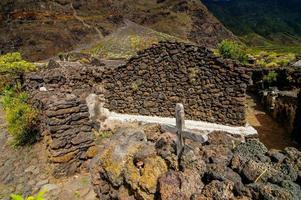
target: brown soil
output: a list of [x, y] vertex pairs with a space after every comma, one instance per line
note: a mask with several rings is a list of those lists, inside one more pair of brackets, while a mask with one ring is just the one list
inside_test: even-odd
[[257, 130], [259, 134], [259, 138], [261, 142], [263, 142], [270, 150], [271, 148], [278, 149], [285, 149], [283, 148], [288, 147], [292, 146], [295, 147], [297, 146], [295, 142], [291, 139], [290, 134], [288, 131], [277, 122], [269, 115], [268, 115], [264, 109], [260, 104], [256, 98], [249, 96], [247, 98], [247, 122]]

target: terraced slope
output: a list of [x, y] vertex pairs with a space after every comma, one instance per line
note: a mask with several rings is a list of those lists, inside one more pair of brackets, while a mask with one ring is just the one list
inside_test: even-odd
[[139, 1], [129, 0], [49, 0], [1, 0], [0, 5], [0, 45], [1, 53], [16, 51], [20, 51], [24, 54], [26, 59], [34, 60], [34, 61], [48, 58], [61, 52], [70, 51], [80, 46], [92, 43], [96, 43], [101, 38], [115, 32], [125, 26], [124, 21], [128, 19], [142, 26], [150, 28], [144, 30], [153, 30], [186, 40], [212, 47], [225, 38], [230, 38], [234, 37], [232, 33], [225, 28], [213, 15], [209, 13], [206, 7], [198, 0], [143, 0]]

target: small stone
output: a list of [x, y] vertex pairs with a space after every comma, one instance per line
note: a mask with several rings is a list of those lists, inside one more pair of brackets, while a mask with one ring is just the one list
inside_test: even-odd
[[46, 180], [39, 181], [36, 185], [36, 187], [40, 188], [41, 187], [49, 183], [49, 182], [46, 178]]
[[60, 68], [61, 66], [58, 62], [52, 59], [50, 59], [48, 63], [48, 69], [51, 69]]
[[55, 184], [47, 184], [43, 186], [41, 190], [45, 190], [50, 192], [51, 191], [59, 189], [59, 186]]
[[55, 157], [51, 157], [50, 160], [55, 163], [64, 163], [69, 161], [73, 159], [73, 157], [74, 159], [77, 152], [71, 152], [69, 153], [68, 153], [64, 155]]
[[282, 163], [286, 156], [279, 151], [280, 150], [271, 149], [270, 151], [269, 149], [268, 156], [272, 158], [271, 159], [273, 162]]
[[31, 185], [32, 186], [36, 184], [36, 181], [34, 179], [30, 179], [27, 183], [26, 185]]
[[39, 173], [39, 169], [35, 166], [32, 165], [30, 166], [29, 167], [25, 169], [25, 173], [29, 173], [30, 172], [35, 175], [37, 175]]
[[45, 87], [41, 87], [40, 86], [39, 91], [44, 92], [48, 91], [47, 90], [47, 88]]
[[96, 146], [93, 146], [91, 147], [87, 150], [86, 155], [88, 158], [92, 158], [96, 156], [98, 152], [98, 150]]

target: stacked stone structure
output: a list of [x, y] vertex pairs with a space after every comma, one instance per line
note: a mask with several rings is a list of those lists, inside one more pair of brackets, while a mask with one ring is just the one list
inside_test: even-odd
[[264, 106], [269, 112], [272, 117], [282, 125], [285, 127], [288, 132], [292, 132], [294, 128], [294, 123], [297, 110], [297, 96], [298, 92], [296, 91], [280, 91], [276, 89], [272, 90], [271, 88], [270, 90], [266, 90], [260, 93], [261, 99], [261, 101]]
[[49, 152], [49, 160], [54, 163], [54, 175], [57, 177], [64, 175], [70, 175], [79, 170], [81, 165], [84, 164], [95, 155], [95, 146], [92, 131], [94, 124], [89, 118], [90, 114], [86, 103], [85, 98], [92, 90], [92, 86], [89, 81], [90, 80], [85, 73], [85, 68], [81, 66], [75, 65], [73, 67], [67, 68], [57, 65], [59, 68], [51, 68], [27, 75], [25, 85], [27, 90], [31, 92], [31, 103], [41, 111], [41, 129], [47, 142], [47, 148]]
[[107, 106], [110, 110], [123, 113], [170, 117], [174, 115], [174, 108], [176, 103], [182, 103], [185, 108], [187, 119], [201, 120], [209, 122], [238, 126], [245, 125], [245, 104], [246, 90], [250, 80], [250, 74], [247, 69], [243, 67], [238, 63], [231, 60], [224, 60], [216, 56], [208, 49], [190, 44], [180, 43], [164, 42], [138, 53], [138, 55], [130, 59], [125, 65], [104, 71], [103, 84], [106, 89], [106, 94]]
[[58, 63], [50, 61], [48, 68], [27, 75], [25, 85], [32, 97], [32, 103], [42, 111], [43, 115], [42, 124], [49, 142], [48, 148], [50, 153], [50, 160], [56, 163], [55, 175], [70, 174], [95, 152], [92, 134], [93, 123], [89, 119], [89, 111], [86, 100], [91, 93], [105, 97], [105, 106], [111, 111], [122, 113], [173, 117], [175, 104], [180, 103], [184, 104], [187, 119], [200, 120], [217, 123], [238, 126], [245, 125], [245, 98], [246, 89], [250, 79], [249, 71], [238, 63], [230, 60], [224, 60], [213, 55], [211, 51], [205, 48], [183, 43], [164, 42], [143, 51], [131, 59], [125, 64], [113, 67], [65, 62]]
[[[252, 89], [255, 90], [261, 90], [270, 86], [272, 86], [276, 87], [281, 90], [291, 90], [297, 88], [299, 88], [301, 84], [301, 68], [299, 67], [290, 66], [288, 67], [268, 68], [254, 68], [249, 70], [252, 72], [252, 80], [254, 84], [253, 83]], [[269, 84], [263, 84], [262, 81], [266, 75], [267, 76], [271, 71], [275, 72], [277, 75], [277, 79], [273, 82], [268, 85]]]
[[301, 143], [301, 122], [300, 124], [301, 120], [301, 92], [299, 92], [297, 100], [297, 106], [295, 118], [294, 124], [293, 137], [297, 140], [300, 145]]

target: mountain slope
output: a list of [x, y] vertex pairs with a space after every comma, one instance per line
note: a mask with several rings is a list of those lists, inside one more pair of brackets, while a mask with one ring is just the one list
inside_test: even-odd
[[263, 44], [266, 40], [275, 44], [296, 45], [301, 45], [301, 1], [297, 0], [254, 0], [201, 0], [215, 16], [228, 28], [237, 35], [242, 36], [248, 36], [248, 41], [246, 42]]
[[129, 58], [134, 55], [139, 51], [150, 47], [151, 45], [159, 43], [159, 41], [183, 41], [176, 37], [160, 32], [155, 31], [152, 29], [137, 24], [128, 20], [125, 20], [125, 25], [117, 30], [113, 33], [107, 36], [102, 39], [95, 45], [83, 51], [84, 52], [92, 53], [93, 55], [97, 55], [109, 59], [124, 59]]
[[211, 47], [216, 45], [220, 41], [227, 38], [234, 38], [234, 35], [223, 26], [207, 9], [199, 0], [105, 0], [107, 1], [99, 0], [0, 0], [0, 48], [3, 53], [14, 51], [21, 51], [27, 59], [34, 60], [46, 59], [60, 52], [69, 51], [85, 44], [94, 43], [105, 36], [115, 32], [115, 31], [124, 26], [124, 20], [128, 19], [138, 24], [169, 35]]

